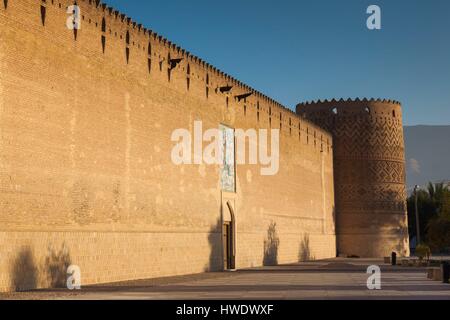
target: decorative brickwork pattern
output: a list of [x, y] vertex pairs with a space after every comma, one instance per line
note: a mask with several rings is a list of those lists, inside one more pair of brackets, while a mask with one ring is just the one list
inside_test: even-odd
[[[305, 118], [330, 131], [334, 137], [334, 158], [338, 251], [343, 254], [355, 255], [367, 257], [388, 256], [393, 250], [402, 255], [409, 254], [406, 206], [404, 140], [403, 133], [401, 104], [395, 101], [358, 99], [356, 101], [348, 100], [302, 103], [297, 106], [297, 113]], [[359, 242], [352, 239], [353, 234], [358, 236]]]

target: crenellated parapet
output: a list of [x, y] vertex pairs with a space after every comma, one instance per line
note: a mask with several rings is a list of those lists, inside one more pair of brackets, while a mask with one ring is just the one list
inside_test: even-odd
[[381, 99], [346, 99], [300, 103], [297, 107], [298, 114], [333, 134], [334, 148], [334, 162], [338, 247], [339, 253], [369, 257], [388, 256], [392, 250], [402, 255], [408, 255], [408, 237], [406, 207], [405, 166], [405, 155], [401, 104], [397, 101]]
[[[329, 133], [307, 120], [303, 119], [290, 109], [273, 99], [249, 86], [150, 29], [117, 10], [98, 0], [79, 0], [75, 2], [71, 0], [6, 0], [0, 11], [0, 15], [14, 15], [25, 9], [32, 15], [26, 18], [31, 27], [40, 32], [50, 32], [55, 42], [61, 44], [62, 50], [66, 50], [68, 44], [74, 49], [92, 59], [104, 58], [104, 63], [114, 64], [126, 72], [148, 77], [149, 81], [158, 81], [198, 97], [241, 110], [250, 109], [261, 118], [268, 119], [268, 127], [281, 129], [282, 133], [293, 136], [303, 135], [308, 137], [307, 141], [316, 141], [316, 144], [326, 144], [327, 149], [332, 149], [332, 142]], [[65, 23], [72, 13], [67, 9], [74, 4], [79, 5], [81, 29], [77, 30], [69, 30]]]
[[[346, 157], [351, 156], [360, 158], [369, 157], [373, 158], [388, 159], [395, 161], [404, 162], [404, 142], [402, 120], [402, 108], [400, 103], [394, 100], [378, 99], [348, 99], [332, 100], [302, 103], [297, 106], [297, 114], [334, 134], [335, 138], [341, 137], [347, 139], [350, 134], [355, 140], [351, 143], [344, 143], [335, 147], [341, 150], [336, 150], [337, 154], [341, 154]], [[359, 131], [361, 136], [356, 135]]]
[[[297, 113], [302, 116], [311, 119], [322, 119], [326, 121], [339, 118], [344, 118], [358, 116], [362, 116], [366, 119], [377, 121], [392, 121], [398, 123], [402, 121], [401, 104], [400, 102], [394, 100], [378, 99], [348, 99], [316, 101], [301, 103], [297, 105]], [[321, 122], [321, 126], [327, 125]]]

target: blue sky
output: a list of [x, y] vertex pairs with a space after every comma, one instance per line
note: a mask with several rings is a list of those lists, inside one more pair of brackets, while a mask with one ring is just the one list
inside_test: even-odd
[[[436, 125], [449, 125], [450, 119], [450, 0], [444, 0], [276, 0], [229, 0], [225, 1], [197, 0], [188, 1], [184, 0], [106, 0], [105, 2], [189, 51], [231, 75], [291, 108], [299, 102], [319, 99], [367, 97], [395, 99], [403, 103], [405, 125], [425, 124]], [[382, 30], [371, 31], [366, 28], [366, 8], [372, 4], [380, 5], [382, 12]]]

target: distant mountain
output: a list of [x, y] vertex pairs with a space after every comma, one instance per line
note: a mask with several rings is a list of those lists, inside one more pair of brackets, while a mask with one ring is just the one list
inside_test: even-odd
[[410, 192], [414, 185], [418, 185], [423, 186], [430, 182], [450, 181], [450, 126], [413, 126], [404, 128], [406, 149], [407, 183]]

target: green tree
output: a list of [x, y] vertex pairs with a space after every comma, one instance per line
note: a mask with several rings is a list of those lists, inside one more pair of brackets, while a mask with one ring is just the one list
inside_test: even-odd
[[450, 189], [447, 189], [444, 193], [444, 195], [442, 201], [442, 205], [440, 209], [440, 213], [443, 218], [446, 219], [450, 220]]
[[430, 221], [427, 227], [427, 240], [433, 252], [440, 252], [450, 248], [450, 220], [446, 219], [442, 219], [441, 217], [437, 217]]
[[429, 198], [436, 211], [436, 213], [439, 213], [444, 205], [445, 201], [445, 197], [447, 196], [449, 190], [447, 185], [445, 185], [441, 183], [434, 184], [430, 182], [428, 185], [428, 190]]
[[[417, 191], [419, 218], [421, 236], [429, 245], [434, 252], [440, 251], [449, 247], [450, 247], [450, 191], [447, 185], [440, 183], [437, 184], [429, 183], [426, 189]], [[415, 200], [415, 195], [414, 193], [407, 199], [408, 213], [408, 219], [410, 234], [411, 237], [416, 236]]]
[[[420, 232], [422, 239], [424, 236], [426, 231], [426, 227], [429, 221], [437, 215], [435, 203], [431, 199], [428, 190], [423, 190], [421, 189], [417, 191], [418, 204], [418, 208], [420, 227]], [[413, 193], [407, 200], [408, 221], [410, 237], [416, 237], [416, 226], [415, 203], [415, 194]]]
[[438, 215], [434, 217], [428, 222], [426, 230], [427, 241], [434, 252], [435, 251], [441, 251], [450, 248], [450, 191], [446, 187], [442, 192], [438, 201], [436, 204]]

